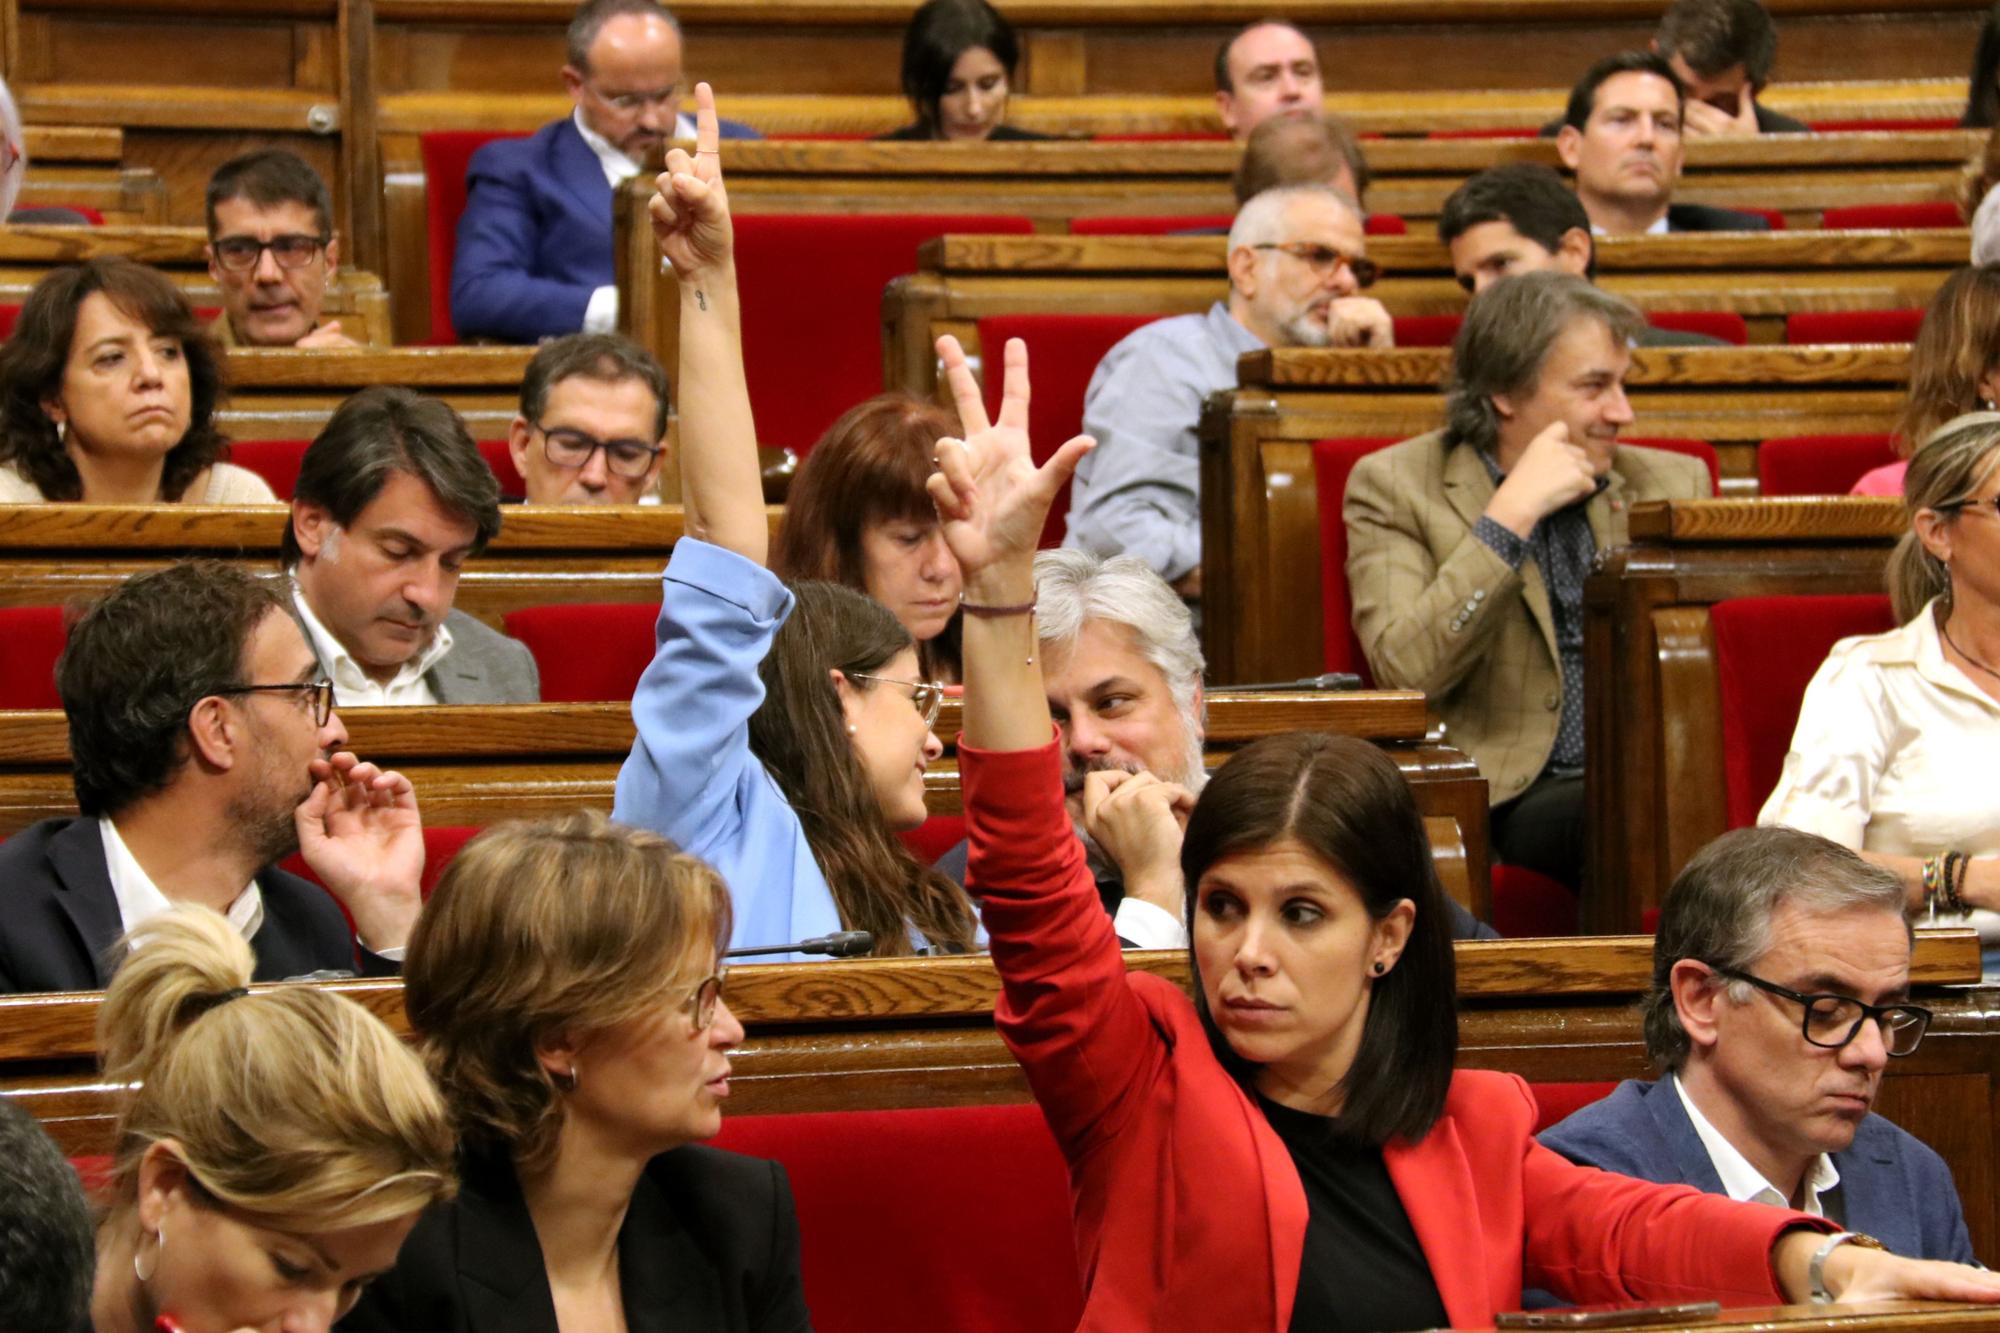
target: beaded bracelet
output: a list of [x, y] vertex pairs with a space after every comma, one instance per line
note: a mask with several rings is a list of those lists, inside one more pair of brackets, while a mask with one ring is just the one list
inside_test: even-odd
[[1035, 634], [1035, 612], [1038, 604], [1039, 586], [1036, 582], [1032, 599], [1024, 603], [1007, 605], [981, 605], [967, 602], [961, 590], [958, 607], [966, 614], [980, 619], [994, 619], [1026, 614], [1029, 621], [1030, 650], [1025, 660], [1025, 665], [1033, 665], [1035, 660], [1032, 645], [1037, 642]]
[[1959, 851], [1952, 853], [1948, 861], [1943, 886], [1945, 897], [1951, 911], [1962, 914], [1970, 910], [1962, 895], [1964, 880], [1971, 858], [1969, 854]]

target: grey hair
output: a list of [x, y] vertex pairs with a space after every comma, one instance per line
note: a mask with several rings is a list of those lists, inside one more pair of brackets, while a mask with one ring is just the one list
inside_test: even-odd
[[1058, 549], [1037, 552], [1034, 563], [1037, 592], [1036, 624], [1044, 655], [1072, 647], [1089, 621], [1107, 621], [1128, 627], [1135, 637], [1140, 654], [1161, 672], [1186, 728], [1192, 759], [1186, 775], [1198, 782], [1202, 773], [1201, 740], [1205, 730], [1205, 707], [1196, 704], [1206, 665], [1188, 607], [1159, 575], [1136, 556], [1122, 555], [1106, 558], [1084, 550]]
[[1284, 241], [1283, 217], [1290, 204], [1298, 199], [1316, 197], [1331, 199], [1359, 220], [1361, 215], [1357, 202], [1344, 192], [1324, 183], [1314, 182], [1277, 186], [1259, 192], [1242, 204], [1235, 216], [1228, 237], [1229, 251]]
[[566, 35], [566, 58], [570, 66], [582, 73], [589, 73], [588, 52], [605, 24], [612, 18], [629, 15], [650, 16], [662, 19], [678, 33], [681, 25], [671, 11], [655, 0], [586, 0], [579, 7], [569, 24]]
[[1951, 576], [1945, 564], [1926, 549], [1914, 528], [1915, 516], [1923, 509], [1939, 511], [1955, 521], [1959, 504], [1976, 492], [1994, 466], [1996, 449], [2000, 449], [2000, 412], [1984, 411], [1962, 414], [1944, 423], [1918, 446], [1909, 463], [1904, 480], [1904, 502], [1909, 525], [1891, 555], [1886, 576], [1893, 612], [1899, 623], [1907, 623], [1934, 597], [1951, 595]]
[[1502, 419], [1492, 399], [1499, 395], [1517, 396], [1534, 393], [1551, 348], [1575, 319], [1588, 317], [1604, 323], [1617, 341], [1630, 345], [1644, 329], [1645, 319], [1630, 302], [1599, 289], [1579, 276], [1548, 270], [1513, 277], [1493, 285], [1472, 299], [1454, 343], [1446, 385], [1446, 436], [1448, 444], [1470, 443], [1486, 451], [1496, 447]]
[[[1691, 859], [1672, 885], [1663, 904], [1655, 940], [1651, 985], [1643, 1001], [1644, 1035], [1649, 1056], [1664, 1073], [1681, 1069], [1690, 1051], [1691, 1041], [1679, 1018], [1671, 982], [1673, 965], [1686, 958], [1715, 968], [1749, 972], [1771, 947], [1771, 918], [1786, 904], [1814, 917], [1867, 908], [1893, 914], [1904, 921], [1905, 893], [1894, 873], [1863, 860], [1855, 851], [1817, 835], [1782, 826], [1735, 829], [1712, 841]], [[1713, 983], [1727, 986], [1731, 1000], [1741, 1004], [1751, 997], [1747, 983], [1716, 978]]]

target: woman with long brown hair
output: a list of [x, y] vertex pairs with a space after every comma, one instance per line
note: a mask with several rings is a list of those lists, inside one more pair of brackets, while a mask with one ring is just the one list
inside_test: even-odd
[[1940, 287], [1928, 305], [1911, 351], [1908, 390], [1893, 442], [1900, 460], [1868, 472], [1852, 488], [1853, 494], [1901, 496], [1908, 457], [1944, 423], [1967, 412], [1993, 408], [2000, 399], [2000, 267], [1969, 266], [1955, 270]]

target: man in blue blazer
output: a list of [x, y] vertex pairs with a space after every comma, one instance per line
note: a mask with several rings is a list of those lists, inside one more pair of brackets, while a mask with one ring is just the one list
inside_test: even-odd
[[1929, 1013], [1908, 1003], [1910, 940], [1900, 880], [1841, 846], [1795, 829], [1773, 827], [1732, 831], [1702, 850], [1675, 881], [1662, 910], [1644, 1019], [1649, 1055], [1666, 1072], [1656, 1083], [1626, 1080], [1608, 1097], [1544, 1132], [1541, 1142], [1574, 1161], [1661, 1183], [1682, 1183], [1735, 1198], [1798, 1208], [1875, 1237], [1899, 1256], [1976, 1263], [1950, 1171], [1936, 1152], [1870, 1110], [1888, 1058], [1913, 1052], [1928, 1025]]
[[[567, 62], [560, 73], [576, 110], [527, 138], [494, 141], [474, 153], [467, 175], [467, 202], [460, 221], [451, 287], [452, 320], [459, 337], [526, 343], [573, 332], [612, 332], [618, 320], [611, 223], [615, 191], [671, 138], [693, 139], [693, 119], [681, 114], [682, 46], [678, 23], [656, 0], [587, 0], [568, 28]], [[746, 126], [725, 122], [720, 126], [724, 138], [758, 138]]]

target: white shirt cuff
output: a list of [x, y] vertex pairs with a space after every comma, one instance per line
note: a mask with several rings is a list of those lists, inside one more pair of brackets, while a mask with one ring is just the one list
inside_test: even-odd
[[1188, 937], [1183, 922], [1173, 914], [1154, 904], [1128, 896], [1121, 900], [1114, 918], [1114, 927], [1118, 937], [1131, 943], [1134, 947], [1152, 949], [1177, 949], [1187, 947]]
[[619, 303], [616, 285], [605, 285], [593, 290], [583, 318], [582, 333], [608, 333], [616, 331]]

